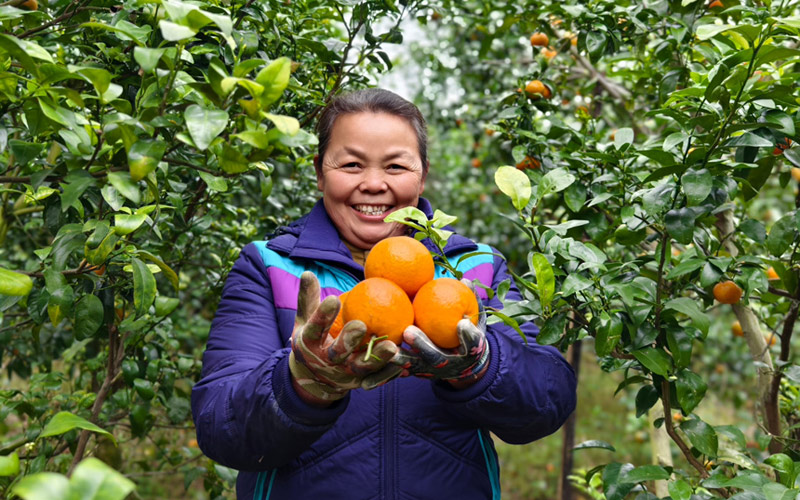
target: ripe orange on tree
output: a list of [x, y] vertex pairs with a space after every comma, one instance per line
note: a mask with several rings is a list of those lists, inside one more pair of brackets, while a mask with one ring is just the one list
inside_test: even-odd
[[741, 288], [737, 284], [732, 281], [726, 280], [728, 281], [723, 281], [716, 284], [713, 289], [713, 295], [716, 300], [724, 304], [733, 304], [738, 303], [742, 296], [743, 292]]
[[708, 7], [709, 9], [716, 8], [722, 8], [724, 7], [723, 3], [719, 0], [715, 0], [709, 4]]
[[456, 348], [459, 344], [457, 325], [460, 320], [466, 317], [477, 326], [479, 309], [476, 297], [471, 289], [461, 281], [451, 278], [440, 278], [428, 282], [421, 287], [414, 298], [413, 304], [415, 324], [438, 346], [444, 348]]
[[775, 345], [777, 342], [777, 336], [774, 334], [769, 334], [764, 336], [765, 341], [770, 347]]
[[532, 80], [525, 86], [525, 91], [528, 95], [533, 96], [540, 95], [547, 99], [552, 95], [550, 90], [544, 83], [539, 80]]
[[434, 278], [434, 262], [430, 252], [420, 241], [408, 236], [397, 236], [383, 239], [373, 246], [366, 258], [364, 269], [366, 278], [378, 277], [387, 279], [397, 284], [412, 299], [421, 286]]
[[37, 11], [38, 9], [38, 1], [36, 0], [27, 0], [22, 3], [18, 6], [22, 9], [32, 11]]
[[362, 320], [365, 324], [368, 331], [361, 346], [366, 346], [372, 336], [381, 337], [385, 336], [391, 341], [397, 344], [402, 343], [402, 335], [405, 328], [414, 323], [414, 312], [412, 304], [407, 295], [400, 286], [385, 278], [373, 277], [360, 282], [348, 292], [346, 300], [343, 305], [343, 324], [356, 320]]
[[552, 49], [546, 47], [541, 50], [541, 55], [547, 59], [548, 60], [550, 60], [554, 58], [558, 53], [556, 50], [552, 50]]
[[774, 267], [770, 266], [767, 270], [766, 272], [768, 280], [779, 280], [780, 278], [776, 271], [775, 271]]
[[475, 168], [480, 168], [482, 165], [482, 161], [478, 158], [473, 158], [471, 161], [472, 167]]
[[549, 37], [544, 33], [538, 32], [533, 34], [530, 38], [530, 42], [532, 46], [541, 46], [546, 47], [549, 43]]
[[800, 182], [800, 168], [796, 167], [792, 167], [791, 171], [791, 175], [793, 179], [797, 182]]
[[773, 150], [773, 155], [782, 155], [785, 150], [789, 148], [792, 142], [790, 138], [785, 137], [784, 141], [778, 141], [775, 148]]
[[731, 330], [734, 336], [739, 337], [743, 337], [744, 333], [741, 325], [739, 321], [735, 321], [732, 325]]
[[526, 156], [523, 160], [516, 164], [516, 168], [520, 170], [531, 169], [536, 169], [540, 168], [541, 164], [537, 159], [530, 156]]

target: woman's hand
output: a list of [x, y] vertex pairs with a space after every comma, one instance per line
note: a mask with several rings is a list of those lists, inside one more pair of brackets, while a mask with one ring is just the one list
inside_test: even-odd
[[403, 336], [405, 343], [410, 346], [410, 350], [403, 349], [390, 361], [404, 369], [402, 376], [414, 375], [419, 377], [446, 380], [456, 388], [464, 388], [480, 380], [489, 366], [489, 346], [487, 342], [485, 326], [486, 316], [482, 306], [480, 306], [480, 319], [476, 327], [468, 318], [461, 319], [457, 326], [459, 345], [456, 349], [444, 349], [435, 345], [422, 330], [413, 325], [406, 328]]
[[380, 386], [400, 374], [402, 368], [387, 363], [399, 350], [395, 344], [386, 340], [378, 342], [373, 346], [372, 356], [365, 360], [363, 353], [355, 351], [367, 333], [364, 323], [360, 321], [349, 321], [335, 340], [327, 333], [341, 306], [338, 297], [328, 297], [320, 303], [320, 285], [315, 275], [307, 270], [301, 277], [297, 311], [292, 338], [292, 351], [289, 362], [293, 385], [299, 396], [306, 402], [320, 406], [325, 406], [344, 397], [349, 390], [360, 387], [370, 389]]

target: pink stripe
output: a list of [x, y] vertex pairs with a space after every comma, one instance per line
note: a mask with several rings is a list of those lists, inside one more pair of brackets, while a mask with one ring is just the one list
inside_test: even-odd
[[[296, 310], [297, 306], [297, 296], [299, 291], [300, 279], [288, 272], [276, 267], [269, 267], [267, 271], [272, 285], [274, 304], [277, 308]], [[338, 296], [344, 292], [332, 287], [321, 288], [321, 294], [320, 301], [331, 295]]]
[[[493, 267], [491, 263], [485, 263], [477, 266], [463, 273], [463, 278], [471, 281], [472, 280], [477, 279], [484, 285], [491, 288], [493, 276]], [[484, 289], [477, 287], [477, 295], [483, 300], [487, 300], [488, 295]]]

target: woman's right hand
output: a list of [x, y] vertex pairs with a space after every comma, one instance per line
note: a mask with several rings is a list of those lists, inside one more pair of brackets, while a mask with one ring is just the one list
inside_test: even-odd
[[372, 356], [365, 360], [364, 352], [354, 352], [367, 333], [363, 322], [356, 320], [346, 323], [338, 337], [333, 339], [328, 332], [339, 311], [341, 304], [337, 297], [331, 296], [320, 302], [320, 285], [313, 272], [305, 271], [301, 277], [295, 325], [292, 336], [292, 350], [289, 360], [293, 386], [300, 397], [308, 403], [320, 406], [326, 406], [344, 397], [349, 390], [357, 388], [371, 389], [379, 386], [398, 376], [403, 369], [387, 362], [394, 357], [398, 349], [395, 344], [386, 339], [373, 345]]

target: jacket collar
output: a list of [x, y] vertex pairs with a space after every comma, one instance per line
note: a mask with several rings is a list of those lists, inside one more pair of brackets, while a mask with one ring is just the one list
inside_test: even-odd
[[[277, 236], [269, 241], [268, 248], [287, 254], [290, 258], [307, 259], [322, 261], [344, 267], [360, 279], [363, 278], [363, 267], [353, 261], [351, 253], [341, 240], [337, 230], [324, 207], [322, 199], [319, 199], [308, 214], [287, 226], [280, 228]], [[452, 234], [445, 248], [446, 255], [464, 251], [477, 249], [477, 245], [469, 239], [457, 234]], [[418, 208], [424, 212], [429, 220], [433, 217], [433, 209], [429, 201], [424, 198], [419, 198]], [[428, 239], [421, 240], [429, 250], [436, 251], [435, 245]], [[456, 231], [450, 226], [445, 226], [445, 230]]]

